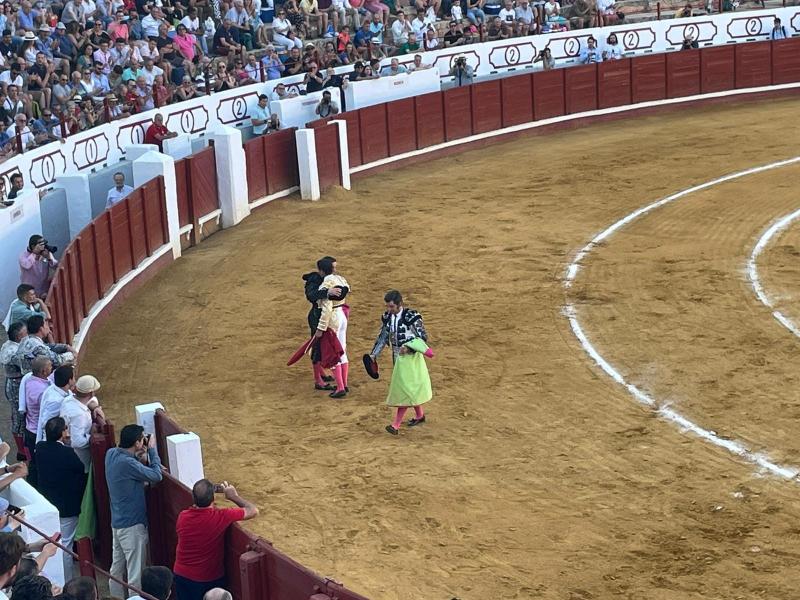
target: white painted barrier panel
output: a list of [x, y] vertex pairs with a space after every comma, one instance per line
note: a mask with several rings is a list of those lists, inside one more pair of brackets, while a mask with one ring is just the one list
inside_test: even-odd
[[144, 428], [145, 434], [151, 435], [155, 433], [154, 417], [157, 410], [164, 409], [163, 405], [159, 402], [149, 403], [135, 406], [136, 423]]
[[35, 190], [28, 190], [16, 198], [14, 204], [7, 208], [0, 208], [0, 254], [3, 258], [0, 268], [0, 319], [6, 316], [11, 303], [16, 297], [16, 289], [20, 282], [20, 270], [17, 257], [27, 248], [29, 236], [42, 233], [42, 228], [39, 198]]
[[[60, 526], [58, 510], [25, 480], [19, 478], [2, 492], [2, 496], [12, 505], [23, 509], [24, 514], [23, 518], [32, 525], [50, 537], [60, 531]], [[63, 552], [59, 549], [55, 555], [46, 562], [42, 574], [55, 584], [64, 587], [64, 577]], [[43, 538], [26, 527], [21, 525], [20, 534], [26, 543], [37, 542]], [[0, 464], [0, 468], [6, 465], [5, 460]]]
[[424, 94], [439, 91], [441, 87], [440, 79], [438, 71], [434, 69], [424, 69], [418, 71], [390, 76], [382, 76], [378, 79], [350, 82], [344, 91], [347, 109], [352, 110], [385, 102]]
[[315, 141], [315, 130], [311, 128], [306, 129], [300, 129], [295, 132], [297, 156], [298, 158], [298, 172], [300, 183], [301, 198], [305, 200], [318, 200], [320, 197], [320, 186]]
[[199, 436], [193, 433], [175, 434], [166, 438], [169, 463], [170, 467], [170, 473], [190, 489], [199, 480], [204, 478], [201, 444]]
[[[320, 117], [314, 111], [323, 97], [323, 90], [305, 95], [301, 95], [291, 98], [283, 100], [271, 100], [269, 103], [269, 108], [271, 112], [278, 115], [281, 124], [281, 128], [298, 127], [304, 127], [306, 123], [316, 120]], [[340, 92], [338, 88], [326, 88], [326, 90], [331, 92], [333, 101], [339, 106], [340, 110], [342, 105]]]
[[163, 152], [170, 155], [176, 161], [186, 157], [192, 154], [192, 141], [190, 135], [180, 135], [174, 138], [166, 139], [162, 141]]

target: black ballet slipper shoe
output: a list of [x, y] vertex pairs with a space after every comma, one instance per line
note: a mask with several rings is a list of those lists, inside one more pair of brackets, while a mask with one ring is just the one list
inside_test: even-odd
[[326, 391], [330, 391], [335, 390], [335, 387], [331, 385], [327, 384], [323, 385], [317, 384], [315, 382], [315, 390]]
[[336, 399], [345, 397], [347, 395], [347, 391], [346, 390], [343, 390], [339, 391], [334, 391], [333, 393], [329, 394], [330, 397]]
[[408, 422], [408, 426], [411, 427], [416, 426], [422, 424], [426, 422], [426, 418], [427, 417], [423, 416], [419, 419], [413, 418]]
[[384, 428], [388, 433], [396, 436], [399, 435], [399, 430], [394, 428], [392, 425], [388, 425]]
[[323, 381], [324, 381], [327, 383], [333, 382], [335, 378], [333, 376], [323, 375], [322, 377]]

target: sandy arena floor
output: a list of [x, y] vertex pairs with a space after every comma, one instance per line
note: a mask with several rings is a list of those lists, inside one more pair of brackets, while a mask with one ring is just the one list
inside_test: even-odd
[[[689, 110], [518, 141], [376, 176], [314, 204], [291, 199], [274, 202], [235, 229], [215, 235], [140, 290], [94, 337], [83, 372], [94, 372], [103, 383], [102, 399], [119, 425], [131, 419], [134, 404], [160, 399], [179, 421], [202, 436], [208, 476], [228, 479], [262, 508], [252, 528], [299, 561], [377, 600], [649, 598], [653, 600], [800, 597], [800, 485], [757, 473], [752, 466], [677, 430], [638, 404], [587, 359], [563, 315], [563, 271], [577, 250], [607, 225], [657, 198], [727, 173], [800, 154], [800, 100]], [[592, 342], [630, 380], [704, 426], [795, 466], [800, 465], [797, 340], [756, 300], [743, 269], [755, 241], [772, 221], [798, 208], [799, 165], [741, 179], [682, 199], [633, 222], [590, 255], [570, 294]], [[349, 350], [354, 359], [373, 345], [385, 290], [396, 286], [424, 316], [437, 357], [430, 363], [435, 393], [426, 425], [395, 438], [385, 434], [388, 356], [384, 355], [384, 378], [374, 383], [354, 362], [350, 397], [336, 402], [313, 390], [309, 365], [284, 366], [287, 358], [307, 333], [301, 274], [330, 252], [353, 287]], [[800, 224], [781, 235], [759, 261], [764, 283], [799, 320]]]

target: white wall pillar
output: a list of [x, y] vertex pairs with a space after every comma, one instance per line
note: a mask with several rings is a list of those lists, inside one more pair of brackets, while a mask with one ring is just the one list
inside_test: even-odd
[[214, 142], [217, 177], [218, 196], [222, 213], [222, 227], [227, 228], [236, 225], [251, 214], [248, 199], [248, 187], [245, 173], [246, 159], [242, 141], [241, 131], [237, 128], [226, 126], [220, 126], [213, 131], [211, 138]]
[[56, 178], [55, 187], [63, 189], [66, 194], [69, 223], [69, 234], [71, 239], [77, 236], [80, 231], [92, 221], [92, 212], [90, 188], [88, 175], [82, 174], [74, 174], [72, 175], [63, 175]]
[[185, 134], [172, 138], [166, 139], [162, 141], [163, 153], [171, 156], [175, 160], [179, 160], [192, 154], [192, 141], [190, 135]]
[[204, 474], [200, 438], [195, 433], [177, 434], [166, 437], [170, 473], [190, 489], [199, 480], [204, 478]]
[[340, 163], [342, 187], [347, 190], [351, 190], [349, 155], [349, 150], [347, 132], [347, 122], [344, 120], [332, 120], [331, 124], [338, 127], [338, 131], [340, 154]]
[[125, 147], [125, 158], [130, 161], [134, 161], [145, 153], [152, 151], [158, 152], [158, 146], [153, 144], [133, 144]]
[[155, 434], [155, 429], [154, 420], [155, 414], [158, 409], [164, 409], [163, 405], [159, 402], [149, 403], [135, 406], [136, 423], [144, 428], [145, 434]]
[[[24, 519], [50, 537], [61, 530], [58, 510], [34, 488], [22, 478], [11, 483], [2, 493], [9, 503], [24, 510]], [[46, 562], [42, 574], [53, 583], [63, 587], [65, 579], [64, 575], [63, 552], [59, 548], [54, 557]], [[27, 544], [42, 540], [40, 536], [23, 525], [19, 531], [21, 537]], [[4, 459], [0, 464], [0, 469], [7, 464]]]
[[298, 129], [296, 132], [296, 144], [298, 161], [300, 185], [301, 199], [319, 200], [320, 196], [320, 186], [316, 154], [315, 139], [315, 133], [314, 129]]
[[163, 176], [166, 202], [169, 238], [172, 248], [173, 258], [177, 260], [181, 255], [180, 228], [178, 207], [176, 178], [174, 161], [172, 157], [155, 151], [150, 151], [137, 158], [133, 163], [133, 173], [134, 187], [138, 187], [159, 176]]

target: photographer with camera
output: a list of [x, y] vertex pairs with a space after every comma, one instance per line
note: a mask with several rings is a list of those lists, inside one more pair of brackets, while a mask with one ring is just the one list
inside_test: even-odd
[[472, 84], [474, 75], [474, 69], [468, 64], [465, 56], [461, 55], [455, 59], [454, 63], [449, 72], [450, 76], [454, 77], [457, 87], [459, 87]]
[[[148, 537], [145, 495], [145, 485], [159, 483], [162, 478], [162, 466], [156, 450], [156, 436], [144, 435], [144, 428], [139, 425], [130, 424], [123, 427], [120, 433], [119, 447], [108, 449], [105, 458], [105, 469], [111, 507], [111, 521], [113, 544], [112, 564], [110, 570], [111, 575], [122, 581], [127, 571], [127, 582], [134, 587], [140, 588], [141, 575], [147, 559]], [[129, 596], [118, 582], [108, 581], [111, 595], [119, 599]], [[146, 454], [147, 464], [138, 456]]]
[[[224, 544], [226, 529], [234, 522], [251, 519], [258, 515], [258, 507], [240, 497], [234, 487], [225, 482], [215, 485], [207, 479], [201, 479], [195, 483], [192, 490], [193, 506], [180, 512], [176, 522], [176, 530], [178, 537], [174, 569], [177, 600], [191, 600], [202, 598], [207, 591], [219, 587], [225, 587]], [[238, 508], [220, 508], [214, 505], [214, 494], [221, 494]]]
[[[58, 250], [55, 246], [49, 245], [47, 240], [42, 235], [34, 235], [29, 238], [29, 243], [26, 250], [19, 256], [20, 276], [20, 283], [33, 286], [36, 296], [41, 299], [45, 299], [48, 291], [51, 278], [50, 273], [51, 268], [55, 268], [59, 264], [53, 254]], [[12, 187], [14, 180], [12, 176]]]
[[321, 118], [325, 118], [340, 113], [339, 108], [337, 104], [332, 101], [331, 92], [327, 90], [324, 90], [322, 98], [315, 109], [315, 113]]

